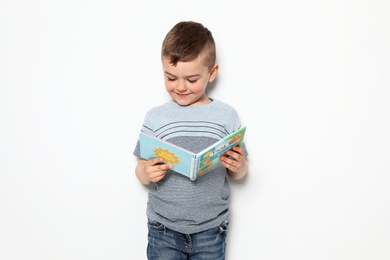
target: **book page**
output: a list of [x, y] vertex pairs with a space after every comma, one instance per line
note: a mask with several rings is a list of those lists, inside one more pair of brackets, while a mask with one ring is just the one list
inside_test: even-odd
[[172, 170], [177, 172], [188, 177], [190, 177], [191, 166], [192, 160], [196, 155], [180, 147], [163, 140], [151, 135], [141, 132], [139, 137], [140, 143], [140, 151], [141, 157], [147, 160], [154, 158], [159, 157], [163, 158], [164, 162], [173, 165]]
[[198, 154], [199, 160], [198, 171], [198, 175], [200, 175], [211, 169], [211, 168], [220, 163], [220, 156], [233, 147], [237, 145], [241, 145], [244, 139], [245, 129], [246, 131], [246, 126], [244, 126], [239, 129], [231, 134], [222, 139]]

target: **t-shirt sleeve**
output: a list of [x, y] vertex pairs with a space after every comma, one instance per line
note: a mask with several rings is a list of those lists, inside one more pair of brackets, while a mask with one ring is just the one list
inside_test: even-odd
[[137, 157], [138, 158], [140, 158], [140, 144], [139, 140], [138, 140], [135, 148], [133, 152], [133, 155]]

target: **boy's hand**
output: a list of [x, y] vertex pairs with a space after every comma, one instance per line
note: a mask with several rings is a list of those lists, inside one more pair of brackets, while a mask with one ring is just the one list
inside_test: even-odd
[[154, 183], [159, 181], [165, 176], [166, 172], [168, 169], [172, 169], [172, 165], [168, 164], [164, 164], [162, 158], [154, 158], [149, 160], [145, 160], [139, 159], [138, 162], [136, 169], [136, 174], [141, 183], [146, 184]]
[[172, 168], [172, 165], [168, 164], [163, 164], [163, 159], [161, 158], [153, 158], [146, 162], [145, 166], [145, 171], [147, 175], [149, 180], [154, 183], [157, 182], [162, 179], [165, 175], [167, 170]]
[[248, 167], [243, 148], [242, 148], [238, 146], [234, 146], [234, 147], [227, 151], [226, 153], [227, 154], [220, 157], [221, 160], [223, 165], [228, 169], [229, 176], [233, 179], [240, 179], [245, 176], [248, 170]]

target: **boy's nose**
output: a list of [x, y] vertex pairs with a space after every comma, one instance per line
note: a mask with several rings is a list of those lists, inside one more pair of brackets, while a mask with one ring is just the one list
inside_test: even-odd
[[185, 81], [178, 81], [176, 88], [178, 91], [183, 91], [187, 90], [187, 87]]

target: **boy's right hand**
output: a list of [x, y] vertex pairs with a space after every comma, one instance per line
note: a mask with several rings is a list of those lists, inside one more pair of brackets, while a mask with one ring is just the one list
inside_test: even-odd
[[[145, 175], [149, 183], [154, 183], [159, 181], [165, 176], [166, 172], [168, 169], [172, 169], [173, 166], [171, 164], [167, 164], [163, 163], [163, 159], [161, 158], [152, 158], [154, 159], [146, 160], [139, 160], [138, 163], [139, 165], [141, 162], [142, 166], [139, 168], [142, 168]], [[142, 182], [141, 178], [140, 181]]]

